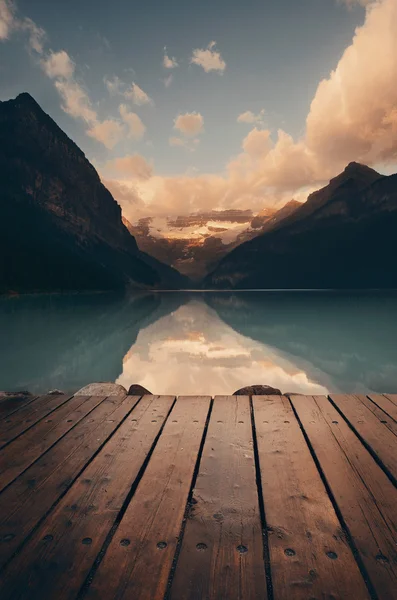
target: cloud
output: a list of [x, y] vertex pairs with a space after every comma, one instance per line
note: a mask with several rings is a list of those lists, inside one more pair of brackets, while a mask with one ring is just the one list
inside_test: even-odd
[[70, 79], [73, 77], [75, 69], [75, 65], [65, 50], [57, 52], [52, 52], [42, 61], [42, 65], [43, 69], [47, 76], [53, 79], [55, 78]]
[[388, 162], [397, 158], [397, 121], [396, 117], [397, 101], [397, 0], [382, 0], [367, 7], [365, 24], [357, 29], [352, 44], [346, 49], [337, 66], [328, 78], [320, 82], [311, 105], [306, 125], [306, 143], [309, 149], [318, 156], [322, 163], [330, 163], [336, 168], [351, 160], [366, 162], [374, 164], [378, 161]]
[[39, 54], [43, 54], [43, 48], [44, 42], [46, 35], [44, 30], [36, 25], [30, 18], [26, 18], [21, 22], [20, 27], [21, 29], [28, 32], [29, 38], [29, 45], [32, 50]]
[[62, 110], [74, 118], [83, 120], [89, 124], [95, 124], [97, 121], [97, 113], [92, 107], [89, 97], [83, 88], [73, 80], [56, 80], [55, 86], [63, 101], [62, 106]]
[[255, 114], [251, 111], [247, 111], [243, 113], [240, 114], [237, 118], [237, 122], [241, 123], [250, 124], [256, 123], [261, 124], [265, 121], [264, 120], [265, 109], [263, 109], [257, 114]]
[[266, 154], [270, 151], [272, 147], [272, 143], [269, 130], [260, 130], [254, 127], [249, 133], [243, 141], [243, 146], [244, 152], [253, 157], [258, 157], [262, 156]]
[[171, 74], [163, 80], [165, 87], [168, 88], [171, 84], [173, 80], [173, 75]]
[[142, 155], [135, 153], [135, 154], [117, 158], [107, 162], [105, 166], [105, 170], [111, 172], [116, 173], [117, 176], [125, 176], [130, 179], [135, 179], [148, 180], [153, 174], [153, 167]]
[[337, 0], [339, 4], [343, 4], [347, 6], [348, 8], [352, 8], [356, 5], [359, 5], [365, 7], [369, 5], [372, 1], [373, 2], [377, 0]]
[[179, 65], [177, 61], [174, 57], [169, 57], [167, 54], [167, 49], [165, 46], [164, 50], [163, 63], [164, 68], [168, 69], [172, 69], [178, 67]]
[[[269, 131], [254, 127], [243, 140], [240, 154], [230, 160], [224, 174], [197, 174], [163, 177], [155, 174], [127, 192], [124, 187], [123, 210], [132, 211], [132, 198], [136, 211], [140, 205], [145, 214], [160, 215], [187, 214], [191, 212], [213, 208], [250, 208], [260, 210], [267, 206], [279, 207], [292, 198], [302, 201], [312, 192], [340, 172], [348, 162], [355, 160], [374, 165], [378, 163], [393, 164], [397, 162], [397, 42], [397, 2], [393, 0], [382, 0], [366, 7], [366, 18], [364, 24], [356, 29], [353, 40], [330, 75], [319, 83], [308, 113], [304, 135], [296, 140], [282, 129], [272, 136]], [[182, 135], [174, 144], [182, 145], [185, 140]]]
[[133, 103], [139, 106], [147, 104], [153, 104], [153, 101], [144, 90], [141, 89], [137, 84], [133, 82], [131, 86], [124, 94], [125, 98], [130, 99], [134, 102]]
[[121, 94], [122, 94], [122, 88], [124, 84], [122, 80], [119, 77], [115, 76], [111, 79], [105, 77], [104, 80], [105, 85], [108, 91], [111, 96], [115, 96]]
[[186, 136], [195, 136], [203, 132], [204, 120], [202, 114], [195, 112], [178, 115], [174, 121], [174, 129], [176, 129]]
[[193, 64], [197, 64], [203, 68], [205, 72], [216, 71], [223, 73], [226, 67], [226, 63], [225, 62], [218, 51], [214, 49], [216, 45], [216, 41], [212, 41], [207, 48], [203, 49], [194, 49], [193, 52], [192, 57], [190, 62]]
[[142, 138], [146, 130], [146, 128], [139, 116], [135, 113], [129, 111], [128, 107], [123, 103], [119, 108], [119, 112], [123, 121], [128, 127], [128, 136], [137, 140]]
[[120, 122], [113, 119], [107, 119], [101, 122], [98, 122], [94, 125], [86, 132], [88, 136], [93, 138], [100, 142], [104, 145], [109, 149], [113, 149], [116, 144], [120, 142], [124, 135], [124, 130]]
[[16, 21], [14, 11], [14, 5], [11, 1], [7, 0], [0, 0], [0, 40], [7, 40], [10, 36], [12, 32], [16, 25]]
[[11, 0], [0, 0], [0, 41], [4, 41], [8, 39], [14, 31], [20, 31], [27, 32], [28, 38], [29, 48], [42, 55], [45, 35], [44, 30], [39, 27], [29, 18], [20, 19], [16, 17], [16, 4]]
[[171, 136], [169, 139], [169, 145], [175, 147], [182, 147], [192, 152], [194, 152], [199, 144], [200, 144], [200, 140], [198, 138], [190, 139], [185, 139], [175, 136]]

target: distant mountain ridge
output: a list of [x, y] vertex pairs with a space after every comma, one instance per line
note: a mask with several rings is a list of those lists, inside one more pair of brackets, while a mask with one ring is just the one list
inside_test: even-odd
[[123, 224], [121, 218], [121, 208], [101, 182], [97, 172], [77, 146], [40, 107], [29, 94], [23, 93], [13, 100], [0, 103], [0, 291], [48, 291], [63, 290], [143, 288], [183, 286], [187, 281], [178, 272], [140, 251], [134, 239]]
[[221, 259], [239, 245], [255, 237], [264, 231], [273, 227], [281, 220], [293, 213], [302, 204], [292, 200], [279, 210], [268, 206], [256, 216], [249, 210], [217, 210], [172, 218], [168, 218], [165, 232], [158, 232], [154, 230], [152, 217], [141, 218], [135, 226], [124, 221], [129, 230], [135, 237], [140, 249], [162, 260], [196, 281], [201, 279], [214, 269]]
[[390, 288], [397, 287], [397, 269], [395, 261], [395, 242], [397, 230], [397, 175], [383, 176], [367, 166], [352, 162], [325, 187], [309, 196], [308, 201], [268, 231], [238, 247], [225, 257], [204, 282], [204, 287], [241, 288]]

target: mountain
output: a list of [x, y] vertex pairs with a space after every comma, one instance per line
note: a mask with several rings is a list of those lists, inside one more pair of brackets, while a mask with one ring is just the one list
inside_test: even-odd
[[178, 272], [140, 251], [134, 239], [122, 222], [120, 207], [100, 181], [98, 174], [82, 152], [41, 108], [29, 94], [23, 93], [15, 99], [0, 103], [0, 292], [16, 291], [101, 290], [109, 289], [179, 287], [187, 282]]
[[[201, 280], [205, 275], [213, 269], [220, 260], [224, 256], [240, 243], [250, 238], [251, 224], [253, 217], [251, 210], [216, 210], [188, 215], [169, 218], [147, 217], [140, 219], [137, 224], [131, 226], [125, 218], [124, 222], [136, 239], [140, 249], [162, 260], [187, 276], [197, 281]], [[252, 231], [252, 235], [256, 235], [257, 231]]]
[[241, 288], [290, 288], [397, 288], [397, 269], [395, 261], [395, 241], [397, 230], [397, 175], [383, 176], [367, 166], [351, 162], [342, 173], [330, 181], [329, 185], [310, 195], [306, 203], [261, 235], [250, 241], [241, 245], [226, 256], [204, 282], [204, 287]]
[[253, 238], [272, 227], [295, 211], [301, 204], [293, 200], [278, 211], [274, 208], [266, 208], [256, 216], [249, 210], [222, 210], [206, 212], [166, 219], [147, 217], [140, 219], [137, 224], [133, 226], [124, 218], [124, 222], [131, 234], [135, 236], [140, 249], [162, 260], [194, 280], [199, 281], [215, 268], [222, 258], [239, 245]]
[[275, 213], [265, 213], [264, 216], [262, 212], [254, 218], [251, 222], [251, 227], [255, 229], [260, 229], [260, 232], [257, 232], [257, 235], [273, 228], [279, 223], [294, 213], [298, 208], [302, 206], [302, 203], [294, 200], [291, 200]]

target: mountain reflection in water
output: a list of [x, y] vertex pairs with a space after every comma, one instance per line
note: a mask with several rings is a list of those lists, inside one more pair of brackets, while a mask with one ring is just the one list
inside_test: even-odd
[[93, 381], [116, 381], [127, 387], [138, 382], [156, 394], [229, 394], [246, 385], [261, 383], [280, 388], [284, 392], [320, 394], [330, 391], [357, 392], [397, 392], [397, 297], [396, 293], [314, 292], [174, 293], [142, 293], [129, 297], [110, 295], [28, 296], [0, 299], [0, 390], [26, 389], [40, 394], [54, 388], [72, 392]]

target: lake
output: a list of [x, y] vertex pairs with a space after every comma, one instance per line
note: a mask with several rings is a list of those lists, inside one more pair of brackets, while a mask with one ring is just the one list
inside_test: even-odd
[[90, 382], [114, 381], [127, 387], [137, 382], [156, 394], [231, 394], [241, 387], [252, 384], [267, 384], [288, 392], [319, 394], [330, 392], [397, 392], [397, 294], [393, 292], [261, 292], [186, 292], [140, 293], [129, 296], [108, 294], [32, 295], [0, 299], [0, 390], [13, 391], [26, 390], [42, 394], [54, 388], [73, 393]]

